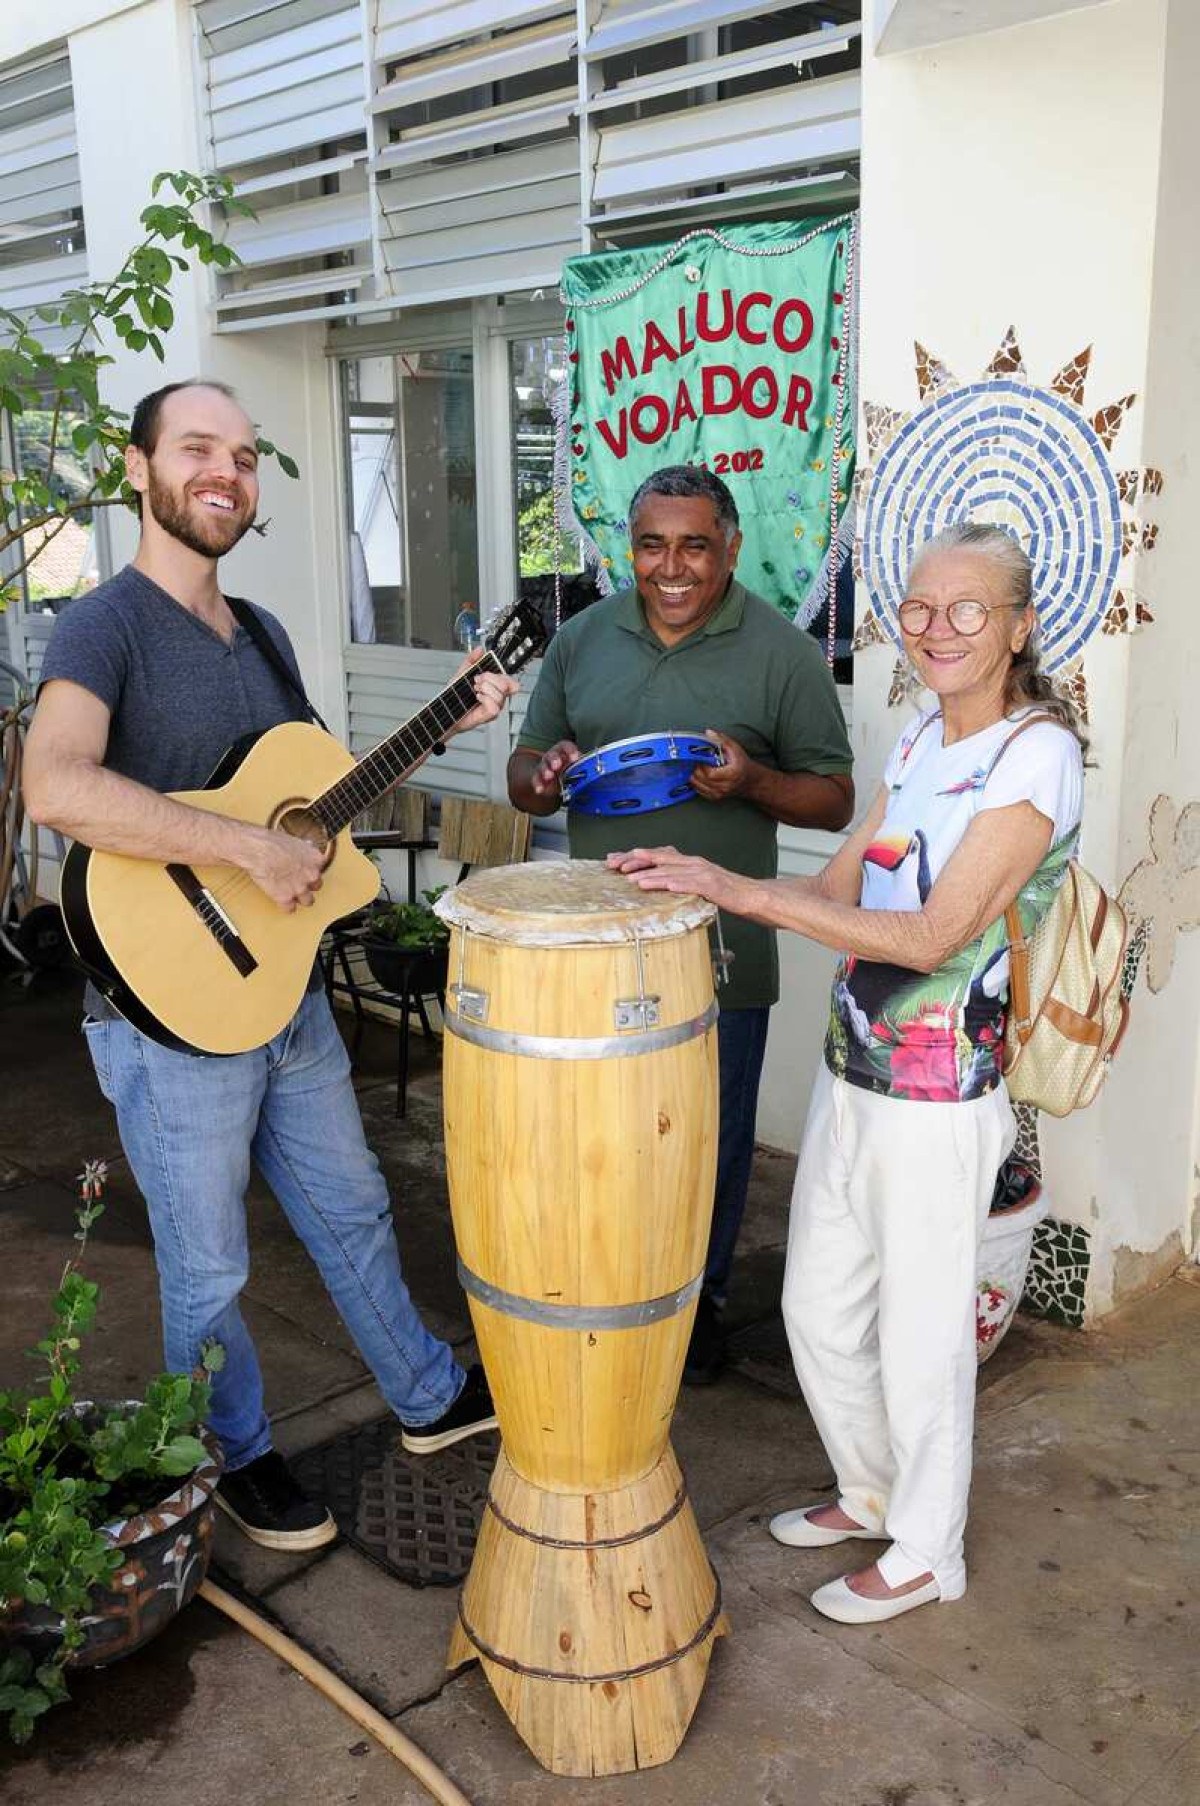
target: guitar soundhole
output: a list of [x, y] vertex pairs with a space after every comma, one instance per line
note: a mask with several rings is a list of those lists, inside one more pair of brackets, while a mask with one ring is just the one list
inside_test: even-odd
[[307, 841], [326, 854], [327, 858], [332, 855], [333, 847], [328, 831], [313, 811], [305, 806], [293, 806], [285, 809], [271, 824], [275, 829]]

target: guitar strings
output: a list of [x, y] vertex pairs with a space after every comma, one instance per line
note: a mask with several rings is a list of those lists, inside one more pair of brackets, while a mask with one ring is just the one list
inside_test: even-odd
[[[479, 664], [432, 699], [415, 717], [360, 759], [351, 771], [306, 805], [332, 839], [421, 762], [443, 735], [460, 722], [476, 700], [472, 680]], [[255, 882], [249, 874], [231, 867], [230, 876], [206, 887], [214, 900], [224, 908]], [[503, 669], [493, 654], [489, 655], [498, 669]], [[424, 723], [432, 721], [432, 732]]]

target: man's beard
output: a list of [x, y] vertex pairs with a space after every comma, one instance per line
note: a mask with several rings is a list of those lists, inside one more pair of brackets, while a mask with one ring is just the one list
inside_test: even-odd
[[236, 505], [227, 517], [207, 510], [203, 503], [189, 503], [186, 492], [174, 490], [157, 478], [151, 462], [148, 469], [148, 491], [145, 499], [155, 520], [162, 530], [192, 551], [202, 556], [217, 559], [229, 552], [253, 525], [254, 514], [245, 512], [244, 505]]

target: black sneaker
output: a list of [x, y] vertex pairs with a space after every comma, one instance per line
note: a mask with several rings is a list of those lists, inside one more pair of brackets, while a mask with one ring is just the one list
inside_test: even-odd
[[326, 1507], [309, 1500], [297, 1485], [280, 1453], [271, 1449], [243, 1467], [220, 1478], [215, 1497], [217, 1504], [250, 1540], [264, 1548], [302, 1553], [325, 1545], [337, 1536], [337, 1526]]
[[498, 1422], [487, 1381], [482, 1366], [476, 1362], [468, 1370], [464, 1384], [457, 1398], [441, 1417], [428, 1424], [417, 1426], [401, 1425], [401, 1443], [406, 1452], [423, 1455], [436, 1452], [475, 1434], [497, 1428]]
[[726, 1336], [719, 1307], [707, 1293], [702, 1292], [698, 1302], [695, 1318], [683, 1369], [683, 1379], [686, 1384], [694, 1386], [711, 1385], [718, 1378], [726, 1363]]

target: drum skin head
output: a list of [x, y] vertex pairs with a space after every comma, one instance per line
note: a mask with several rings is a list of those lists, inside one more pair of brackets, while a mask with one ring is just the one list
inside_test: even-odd
[[642, 892], [628, 878], [599, 861], [549, 860], [479, 870], [438, 900], [436, 911], [443, 920], [472, 932], [525, 945], [590, 944], [612, 941], [647, 940], [686, 933], [714, 919], [715, 907], [697, 896]]

